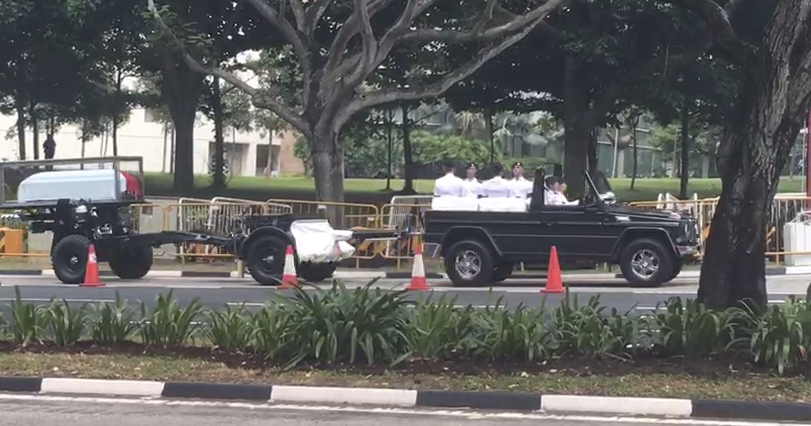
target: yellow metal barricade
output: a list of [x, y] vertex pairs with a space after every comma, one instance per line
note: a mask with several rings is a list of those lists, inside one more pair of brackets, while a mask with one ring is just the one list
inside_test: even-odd
[[[384, 205], [381, 211], [381, 218], [384, 228], [393, 229], [405, 229], [409, 227], [417, 231], [423, 231], [423, 213], [430, 209], [430, 204], [405, 204], [399, 203]], [[388, 240], [381, 242], [381, 249], [378, 250], [384, 258], [397, 260], [397, 266], [400, 267], [402, 262], [412, 260], [417, 246], [422, 243], [422, 238], [414, 235], [413, 237], [394, 241]], [[425, 253], [433, 253], [436, 247], [424, 247]]]

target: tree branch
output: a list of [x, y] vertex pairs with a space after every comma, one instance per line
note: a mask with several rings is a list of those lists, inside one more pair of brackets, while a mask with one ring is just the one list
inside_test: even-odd
[[182, 57], [185, 63], [194, 71], [204, 75], [211, 75], [217, 77], [238, 88], [238, 89], [251, 96], [253, 104], [258, 107], [267, 109], [271, 111], [306, 135], [309, 134], [309, 128], [301, 116], [277, 100], [267, 97], [265, 93], [251, 86], [246, 82], [238, 77], [234, 74], [215, 67], [206, 67], [189, 54], [184, 43], [180, 40], [177, 37], [164, 21], [156, 5], [154, 0], [147, 0], [149, 10], [158, 23], [162, 30], [168, 34], [176, 46], [180, 49]]
[[738, 9], [745, 0], [730, 0], [723, 8], [713, 0], [663, 0], [672, 4], [683, 7], [692, 11], [699, 15], [705, 22], [711, 32], [717, 46], [730, 54], [734, 59], [740, 63], [747, 63], [757, 56], [757, 49], [736, 35], [729, 19], [732, 12]]
[[309, 6], [306, 11], [306, 29], [305, 34], [311, 36], [318, 23], [326, 12], [333, 0], [315, 0], [312, 5]]
[[439, 96], [455, 84], [471, 75], [488, 61], [519, 41], [532, 31], [540, 21], [528, 25], [521, 31], [501, 41], [481, 50], [475, 58], [453, 71], [447, 74], [438, 81], [426, 86], [409, 89], [385, 89], [370, 93], [363, 97], [357, 98], [340, 114], [337, 121], [339, 126], [346, 122], [354, 114], [362, 110], [380, 105], [401, 101], [410, 101]]
[[[344, 23], [336, 35], [330, 47], [326, 64], [324, 67], [324, 73], [326, 79], [333, 80], [342, 74], [336, 72], [344, 57], [348, 43], [360, 30], [360, 23], [358, 22], [357, 15], [353, 13]], [[373, 16], [394, 0], [370, 0], [368, 7], [369, 15]], [[420, 1], [418, 0], [409, 0], [412, 1]]]
[[484, 41], [493, 40], [513, 32], [521, 30], [524, 26], [544, 18], [560, 4], [563, 0], [548, 0], [541, 5], [537, 7], [528, 13], [517, 17], [505, 24], [486, 29], [466, 31], [423, 29], [411, 31], [401, 36], [398, 41], [403, 43], [412, 42], [423, 42], [436, 41], [446, 43], [461, 43], [475, 41]]
[[[307, 24], [305, 8], [302, 0], [286, 0], [290, 3], [293, 14], [296, 21], [297, 29], [304, 34]], [[284, 0], [281, 1], [284, 2]]]
[[372, 69], [371, 67], [374, 59], [377, 55], [377, 42], [372, 27], [370, 15], [368, 7], [369, 5], [368, 0], [354, 0], [355, 12], [360, 23], [360, 31], [362, 43], [362, 54], [363, 58], [362, 63], [363, 64], [360, 68], [365, 77]]
[[484, 11], [474, 26], [473, 31], [477, 33], [481, 32], [486, 26], [493, 18], [496, 7], [499, 6], [499, 0], [488, 0]]

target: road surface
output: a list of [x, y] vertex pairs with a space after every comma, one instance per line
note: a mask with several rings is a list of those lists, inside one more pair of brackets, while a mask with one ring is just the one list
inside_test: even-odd
[[[74, 303], [95, 303], [115, 300], [116, 292], [131, 303], [141, 301], [151, 304], [157, 296], [172, 290], [176, 299], [185, 305], [197, 297], [206, 306], [219, 308], [229, 305], [245, 305], [252, 309], [289, 292], [261, 286], [249, 279], [227, 278], [157, 278], [135, 281], [123, 281], [112, 278], [105, 280], [106, 286], [99, 288], [84, 288], [61, 284], [54, 277], [6, 276], [0, 278], [0, 304], [5, 304], [15, 299], [14, 286], [18, 287], [25, 302], [46, 303], [52, 298], [65, 299]], [[679, 296], [684, 298], [695, 297], [698, 281], [694, 278], [681, 278], [659, 288], [631, 288], [621, 279], [579, 279], [566, 281], [571, 293], [583, 300], [598, 294], [604, 305], [623, 311], [634, 310], [650, 311], [670, 297]], [[546, 296], [548, 304], [557, 304], [564, 296], [559, 294], [545, 295], [541, 293], [546, 281], [539, 279], [513, 279], [492, 287], [482, 288], [452, 288], [448, 280], [428, 280], [432, 290], [427, 292], [414, 292], [408, 295], [413, 299], [424, 298], [456, 297], [456, 305], [470, 305], [481, 308], [494, 305], [500, 298], [509, 306], [525, 305], [538, 306]], [[771, 303], [782, 303], [791, 295], [805, 295], [811, 275], [768, 276], [768, 287]], [[377, 287], [388, 290], [405, 288], [408, 284], [408, 279], [383, 279], [376, 282]], [[368, 279], [342, 280], [349, 289], [367, 284]], [[320, 285], [322, 289], [330, 285]]]
[[593, 426], [614, 425], [618, 426], [691, 425], [740, 426], [748, 424], [743, 422], [705, 422], [686, 420], [627, 419], [590, 417], [567, 417], [563, 416], [547, 417], [540, 414], [494, 413], [478, 413], [464, 410], [435, 412], [431, 411], [316, 407], [303, 407], [193, 402], [175, 403], [165, 401], [107, 400], [56, 398], [5, 399], [0, 395], [0, 409], [4, 424], [18, 426], [40, 426], [44, 425], [75, 426], [142, 426], [156, 424], [164, 426], [220, 426], [229, 424], [243, 426], [371, 426], [434, 426], [440, 424], [444, 426]]

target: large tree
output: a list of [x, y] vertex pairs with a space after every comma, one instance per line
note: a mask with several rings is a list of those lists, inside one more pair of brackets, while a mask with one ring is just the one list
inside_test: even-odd
[[469, 79], [450, 91], [448, 98], [455, 108], [519, 112], [542, 110], [549, 111], [564, 123], [565, 131], [564, 166], [566, 175], [571, 176], [569, 191], [577, 195], [584, 190], [584, 181], [573, 177], [581, 176], [587, 165], [589, 157], [595, 157], [594, 129], [609, 122], [635, 102], [636, 93], [642, 88], [638, 85], [643, 76], [667, 74], [696, 60], [709, 46], [704, 24], [684, 11], [661, 2], [641, 0], [606, 0], [602, 1], [572, 0], [565, 7], [554, 12], [526, 38], [486, 65]]
[[718, 164], [722, 182], [721, 196], [712, 221], [702, 268], [698, 294], [700, 300], [715, 308], [723, 308], [746, 299], [762, 306], [768, 302], [765, 281], [766, 222], [773, 198], [777, 190], [781, 171], [786, 163], [799, 131], [804, 126], [811, 100], [811, 0], [731, 0], [727, 2], [707, 0], [671, 0], [675, 4], [687, 8], [703, 19], [711, 30], [717, 47], [726, 56], [741, 66], [743, 72], [735, 105], [729, 116], [718, 151]]
[[[358, 112], [381, 105], [439, 96], [454, 84], [467, 77], [489, 60], [524, 37], [560, 4], [562, 0], [528, 1], [509, 12], [496, 0], [481, 1], [423, 0], [396, 1], [392, 0], [295, 0], [272, 2], [265, 0], [247, 0], [263, 17], [268, 25], [278, 32], [295, 53], [300, 71], [301, 94], [298, 109], [279, 100], [272, 90], [262, 90], [219, 68], [204, 64], [187, 51], [184, 55], [187, 64], [198, 72], [215, 75], [249, 93], [257, 107], [270, 110], [289, 123], [310, 142], [315, 175], [317, 197], [321, 200], [343, 201], [342, 152], [338, 137], [342, 127]], [[397, 46], [410, 46], [414, 49], [438, 50], [455, 43], [466, 43], [479, 46], [467, 61], [425, 85], [396, 88], [376, 87], [366, 83], [369, 76], [374, 73]], [[149, 0], [156, 18], [161, 21], [161, 11]]]

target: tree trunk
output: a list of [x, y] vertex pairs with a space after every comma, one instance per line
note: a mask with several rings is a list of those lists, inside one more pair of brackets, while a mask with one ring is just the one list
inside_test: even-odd
[[27, 123], [24, 103], [19, 98], [15, 99], [17, 116], [17, 120], [16, 124], [18, 139], [18, 156], [19, 160], [26, 160], [26, 131]]
[[597, 147], [597, 137], [598, 137], [596, 129], [592, 129], [589, 140], [587, 155], [587, 160], [589, 173], [595, 176], [598, 170]]
[[564, 141], [564, 172], [568, 189], [567, 193], [576, 198], [585, 195], [585, 182], [582, 175], [587, 169], [587, 154], [591, 137], [591, 133], [594, 127], [588, 120], [589, 105], [588, 96], [580, 79], [580, 70], [576, 59], [572, 57], [566, 57], [564, 64], [564, 124], [565, 128]]
[[413, 150], [410, 137], [411, 131], [411, 123], [409, 117], [410, 107], [406, 104], [401, 104], [402, 120], [401, 128], [403, 140], [404, 160], [404, 186], [400, 193], [408, 195], [416, 194], [414, 187], [414, 171]]
[[214, 128], [215, 138], [215, 145], [212, 188], [217, 189], [222, 189], [226, 187], [226, 183], [224, 171], [224, 121], [223, 106], [220, 85], [220, 79], [214, 76], [212, 85], [213, 95]]
[[[784, 114], [775, 104], [786, 105], [788, 98], [796, 96], [807, 99], [811, 87], [804, 93], [780, 92], [776, 89], [788, 86], [774, 83], [777, 77], [759, 75], [746, 82], [742, 87], [755, 87], [759, 89], [741, 92], [734, 114], [726, 127], [719, 151], [719, 170], [721, 174], [722, 190], [719, 202], [712, 220], [699, 282], [698, 300], [717, 310], [734, 305], [740, 301], [749, 300], [759, 307], [767, 304], [765, 270], [766, 235], [770, 209], [779, 181], [779, 177], [804, 119], [804, 111]], [[771, 84], [755, 84], [769, 80]]]
[[[332, 123], [322, 122], [315, 126], [313, 134], [314, 140], [309, 142], [312, 148], [311, 155], [317, 200], [333, 203], [342, 203], [344, 199], [344, 185], [343, 160], [338, 138], [338, 134]], [[326, 214], [331, 225], [336, 228], [343, 228], [348, 225], [345, 221], [346, 213], [342, 207], [328, 204]]]
[[493, 112], [490, 110], [486, 110], [484, 114], [486, 122], [486, 127], [490, 144], [490, 164], [492, 165], [495, 161], [495, 148], [494, 123]]
[[687, 199], [688, 184], [689, 178], [689, 155], [691, 147], [690, 146], [689, 121], [689, 111], [688, 104], [686, 101], [681, 108], [681, 163], [680, 182], [679, 199]]
[[32, 141], [33, 157], [34, 161], [39, 159], [39, 121], [36, 115], [35, 110], [35, 104], [31, 103], [29, 113], [32, 130], [33, 137]]
[[268, 129], [269, 135], [268, 150], [267, 157], [267, 161], [265, 171], [265, 177], [270, 178], [272, 174], [273, 168], [273, 147], [274, 129]]
[[162, 84], [161, 91], [168, 104], [175, 134], [172, 173], [173, 171], [173, 190], [178, 191], [187, 191], [194, 187], [193, 149], [194, 135], [194, 126], [199, 99], [204, 80], [204, 76], [191, 70], [183, 60], [178, 60], [172, 53], [163, 53], [161, 60]]
[[118, 156], [118, 146], [117, 131], [120, 124], [119, 114], [117, 109], [121, 101], [123, 78], [123, 74], [120, 69], [116, 71], [115, 105], [116, 107], [112, 115], [112, 136], [113, 156]]
[[630, 186], [630, 190], [635, 190], [635, 184], [638, 172], [638, 150], [637, 137], [638, 117], [631, 122], [633, 127], [632, 129], [633, 153], [632, 176]]
[[194, 168], [193, 153], [195, 110], [187, 111], [183, 116], [173, 117], [175, 136], [174, 162], [173, 173], [173, 188], [177, 191], [188, 191], [194, 188]]

